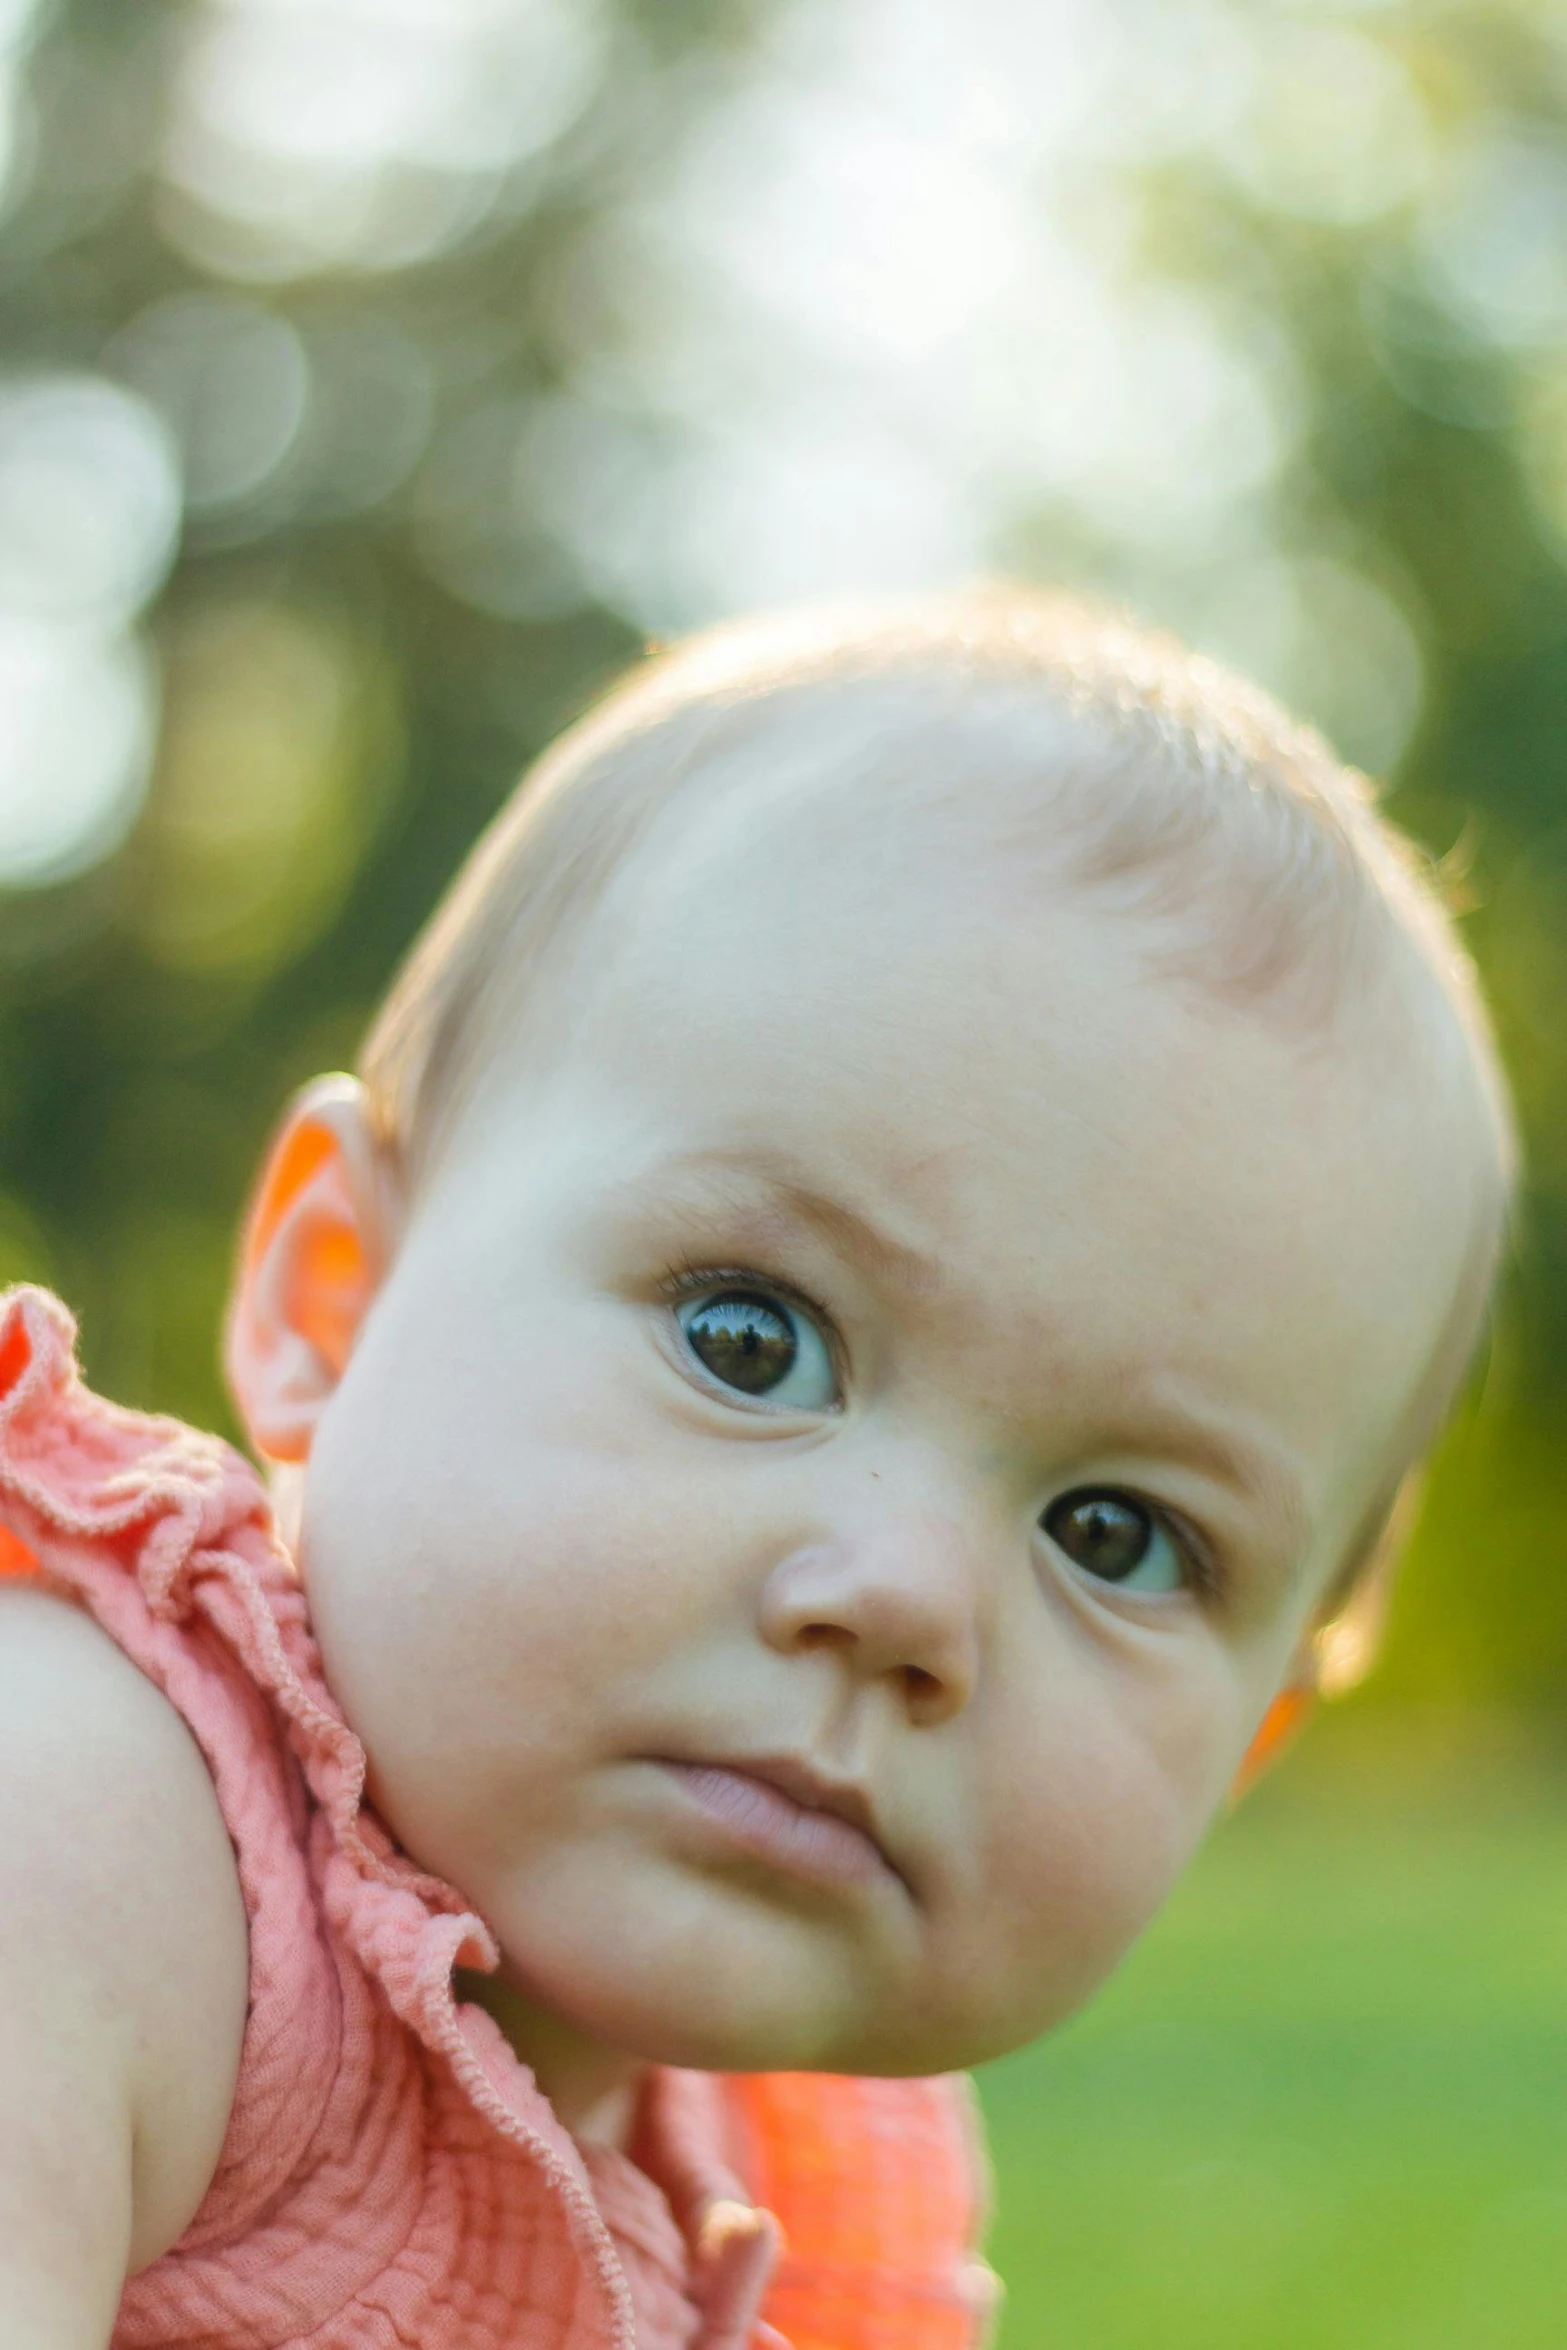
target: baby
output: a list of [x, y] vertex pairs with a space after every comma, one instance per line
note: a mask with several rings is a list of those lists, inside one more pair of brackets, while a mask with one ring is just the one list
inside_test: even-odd
[[1356, 780], [1262, 696], [1165, 639], [1061, 600], [996, 592], [901, 611], [817, 614], [720, 630], [648, 662], [557, 744], [479, 847], [393, 989], [354, 1078], [321, 1079], [295, 1103], [256, 1190], [227, 1327], [229, 1380], [275, 1491], [217, 1441], [99, 1403], [74, 1379], [66, 1315], [38, 1291], [12, 1292], [0, 1320], [0, 1509], [13, 1564], [0, 1613], [0, 2349], [297, 2350], [955, 2350], [985, 2333], [975, 2156], [959, 2070], [1046, 2032], [1101, 1982], [1166, 1895], [1254, 1745], [1294, 1708], [1461, 1376], [1484, 1314], [1509, 1188], [1509, 1118], [1470, 973], [1433, 895]]

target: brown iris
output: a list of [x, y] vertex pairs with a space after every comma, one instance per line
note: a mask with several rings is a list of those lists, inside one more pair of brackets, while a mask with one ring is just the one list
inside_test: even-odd
[[1102, 1490], [1079, 1490], [1063, 1496], [1044, 1514], [1043, 1525], [1050, 1537], [1075, 1564], [1099, 1578], [1113, 1583], [1126, 1580], [1146, 1560], [1155, 1530], [1149, 1510], [1122, 1495]]

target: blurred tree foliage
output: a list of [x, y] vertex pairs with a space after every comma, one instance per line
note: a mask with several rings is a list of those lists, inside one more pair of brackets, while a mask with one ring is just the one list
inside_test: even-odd
[[[539, 0], [319, 7], [264, 0], [62, 0], [52, 8], [0, 5], [13, 150], [0, 242], [0, 349], [11, 385], [115, 386], [178, 462], [185, 522], [161, 587], [123, 640], [154, 656], [161, 713], [145, 793], [126, 765], [120, 838], [22, 877], [0, 899], [0, 1275], [52, 1281], [81, 1313], [90, 1375], [113, 1394], [233, 1430], [213, 1358], [235, 1216], [270, 1123], [295, 1082], [347, 1059], [392, 967], [517, 770], [660, 620], [658, 507], [637, 560], [594, 547], [636, 503], [625, 451], [668, 465], [670, 512], [684, 511], [682, 416], [723, 405], [740, 379], [662, 340], [665, 321], [711, 298], [673, 231], [659, 245], [636, 207], [727, 125], [743, 176], [757, 60], [782, 73], [816, 21], [809, 7], [691, 0], [550, 9]], [[1447, 1446], [1379, 1687], [1386, 1697], [1550, 1706], [1567, 1693], [1567, 1492], [1558, 1437], [1567, 1381], [1567, 573], [1567, 49], [1550, 11], [1522, 0], [1230, 10], [1166, 10], [1212, 47], [1209, 80], [1255, 91], [1206, 141], [1148, 135], [1140, 151], [1080, 138], [1051, 198], [1139, 284], [1194, 290], [1262, 356], [1289, 428], [1259, 490], [1150, 542], [1056, 480], [1008, 480], [989, 507], [978, 553], [1000, 566], [1108, 585], [1244, 658], [1224, 602], [1236, 565], [1279, 549], [1290, 591], [1337, 597], [1313, 659], [1281, 681], [1329, 725], [1379, 629], [1392, 647], [1367, 692], [1393, 695], [1406, 638], [1423, 676], [1416, 719], [1394, 731], [1393, 811], [1455, 877], [1518, 1087], [1531, 1164], [1516, 1270], [1480, 1396]], [[734, 566], [669, 610], [678, 620], [751, 593], [745, 495], [730, 493]], [[8, 535], [89, 527], [10, 499], [0, 412], [0, 604]], [[891, 72], [943, 11], [871, 12]], [[1396, 187], [1375, 180], [1413, 106], [1429, 156]], [[1265, 98], [1243, 48], [1252, 17], [1275, 46]], [[742, 263], [770, 300], [784, 263], [763, 240]], [[805, 548], [801, 586], [867, 584]], [[1035, 351], [1051, 352], [1043, 301], [1031, 304]], [[813, 355], [798, 360], [807, 440]], [[1152, 483], [1168, 419], [1153, 406]], [[1146, 28], [1123, 8], [1128, 54]]]

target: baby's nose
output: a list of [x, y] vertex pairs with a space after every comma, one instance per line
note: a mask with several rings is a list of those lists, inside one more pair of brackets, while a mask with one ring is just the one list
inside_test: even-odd
[[839, 1652], [847, 1669], [865, 1680], [895, 1680], [914, 1720], [937, 1723], [959, 1713], [973, 1695], [979, 1667], [979, 1574], [974, 1542], [960, 1524], [937, 1514], [909, 1512], [854, 1531], [839, 1533], [791, 1550], [770, 1572], [761, 1598], [760, 1629], [771, 1647], [788, 1654], [815, 1648]]

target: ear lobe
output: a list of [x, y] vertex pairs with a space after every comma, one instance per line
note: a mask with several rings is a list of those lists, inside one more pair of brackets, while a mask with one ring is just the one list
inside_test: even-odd
[[308, 1453], [320, 1415], [341, 1376], [390, 1254], [391, 1218], [385, 1164], [371, 1134], [361, 1086], [351, 1076], [335, 1075], [315, 1080], [295, 1099], [274, 1142], [246, 1216], [225, 1338], [224, 1363], [231, 1391], [256, 1448], [276, 1462], [301, 1462]]
[[1309, 1660], [1302, 1660], [1287, 1683], [1272, 1700], [1237, 1769], [1230, 1791], [1230, 1803], [1238, 1802], [1292, 1744], [1309, 1719], [1317, 1700], [1316, 1677]]

